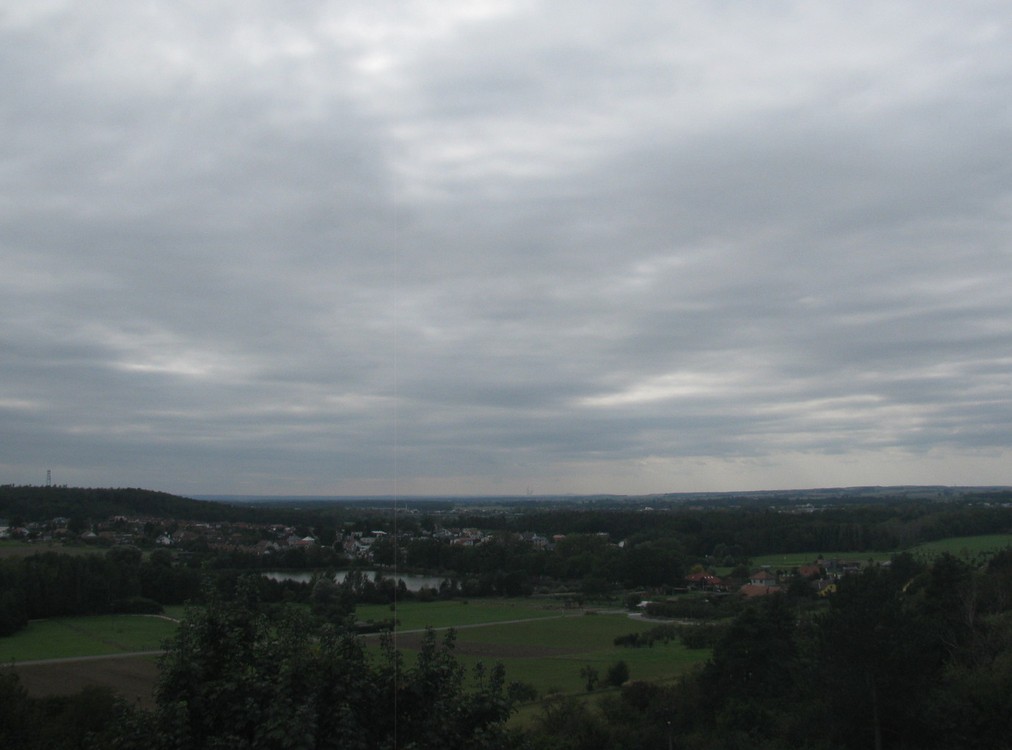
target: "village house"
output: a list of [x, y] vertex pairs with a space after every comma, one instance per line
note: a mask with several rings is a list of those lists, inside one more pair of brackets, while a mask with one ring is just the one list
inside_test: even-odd
[[686, 586], [691, 590], [704, 591], [722, 591], [726, 590], [726, 586], [722, 579], [712, 574], [704, 572], [696, 572], [690, 574], [685, 577]]

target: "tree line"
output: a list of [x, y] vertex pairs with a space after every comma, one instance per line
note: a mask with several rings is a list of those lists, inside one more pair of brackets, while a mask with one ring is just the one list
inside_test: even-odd
[[0, 636], [10, 635], [26, 626], [29, 619], [91, 614], [157, 612], [164, 605], [184, 603], [199, 593], [202, 579], [199, 568], [176, 564], [166, 551], [154, 551], [145, 559], [137, 547], [115, 547], [102, 554], [69, 555], [50, 551], [19, 558], [0, 559]]

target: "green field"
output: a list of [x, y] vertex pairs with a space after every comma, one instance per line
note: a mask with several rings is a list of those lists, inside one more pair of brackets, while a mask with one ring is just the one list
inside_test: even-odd
[[[565, 612], [558, 603], [532, 599], [478, 599], [465, 601], [443, 601], [424, 603], [409, 601], [397, 603], [396, 614], [399, 630], [414, 630], [429, 627], [439, 628], [557, 616]], [[356, 609], [356, 618], [362, 621], [377, 621], [388, 620], [396, 615], [394, 609], [388, 605], [359, 605]]]
[[[921, 544], [906, 550], [918, 558], [929, 560], [946, 553], [969, 560], [993, 555], [1012, 546], [1012, 534], [994, 534], [965, 537], [953, 537]], [[821, 555], [825, 559], [884, 562], [900, 551], [876, 552], [862, 551], [823, 553], [817, 551], [796, 553], [757, 556], [750, 561], [753, 567], [767, 566], [786, 569], [812, 563]]]
[[[629, 665], [632, 679], [663, 679], [675, 677], [709, 656], [706, 651], [689, 651], [676, 642], [638, 650], [613, 646], [614, 637], [655, 627], [621, 612], [586, 613], [539, 600], [475, 600], [468, 602], [405, 603], [399, 606], [396, 644], [410, 660], [422, 637], [418, 631], [428, 626], [445, 629], [453, 626], [457, 632], [455, 653], [463, 665], [504, 663], [510, 680], [529, 683], [543, 694], [551, 691], [580, 692], [584, 684], [579, 672], [583, 666], [595, 667], [603, 677], [609, 666], [622, 659]], [[0, 640], [0, 663], [128, 653], [157, 650], [174, 632], [175, 623], [167, 619], [135, 615], [113, 615], [107, 616], [58, 618], [31, 622], [25, 631]], [[386, 619], [392, 614], [388, 606], [359, 607], [359, 618]]]
[[72, 555], [83, 555], [104, 554], [108, 551], [109, 547], [102, 547], [79, 545], [64, 545], [59, 542], [31, 542], [4, 540], [0, 542], [0, 559], [6, 558], [27, 557], [32, 555], [50, 552]]
[[858, 561], [864, 563], [869, 561], [882, 562], [888, 561], [895, 552], [880, 552], [860, 551], [822, 553], [814, 551], [796, 553], [763, 555], [752, 558], [751, 567], [762, 567], [767, 566], [777, 569], [788, 569], [814, 563], [817, 558], [821, 555], [824, 560]]
[[[616, 636], [648, 630], [657, 624], [628, 617], [627, 613], [619, 611], [587, 613], [533, 600], [477, 600], [469, 602], [405, 603], [397, 608], [399, 624], [394, 644], [410, 658], [422, 639], [417, 629], [429, 626], [439, 628], [455, 627], [456, 633], [455, 652], [460, 662], [469, 668], [480, 662], [488, 666], [501, 662], [506, 667], [508, 680], [529, 683], [543, 695], [550, 692], [578, 693], [584, 690], [584, 680], [579, 673], [585, 665], [597, 669], [602, 679], [611, 665], [622, 659], [630, 666], [630, 679], [661, 680], [676, 677], [709, 657], [709, 651], [690, 650], [675, 642], [642, 649], [616, 647], [613, 642]], [[392, 611], [387, 607], [358, 609], [359, 618], [389, 617]]]
[[1012, 546], [1012, 534], [996, 534], [966, 537], [954, 537], [922, 544], [908, 550], [917, 557], [930, 559], [945, 553], [970, 560], [982, 557], [989, 557]]
[[140, 615], [108, 615], [104, 616], [57, 618], [30, 622], [26, 629], [8, 637], [0, 638], [0, 662], [21, 661], [115, 654], [158, 650], [165, 639], [175, 633], [176, 623], [163, 618]]

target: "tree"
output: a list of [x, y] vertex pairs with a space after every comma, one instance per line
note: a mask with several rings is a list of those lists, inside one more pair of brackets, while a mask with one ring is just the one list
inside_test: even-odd
[[624, 660], [620, 660], [608, 668], [606, 675], [606, 684], [611, 686], [618, 687], [622, 685], [628, 681], [630, 673], [628, 665]]
[[337, 624], [341, 622], [354, 611], [354, 595], [347, 589], [341, 587], [328, 575], [318, 576], [312, 587], [310, 598], [313, 612], [325, 620]]
[[454, 657], [452, 633], [440, 644], [431, 630], [425, 635], [416, 661], [408, 664], [387, 638], [377, 652], [348, 630], [329, 624], [321, 625], [302, 609], [290, 607], [259, 607], [256, 584], [240, 578], [234, 600], [225, 600], [209, 591], [207, 607], [188, 611], [162, 663], [157, 703], [146, 750], [174, 747], [202, 748], [395, 748], [408, 746], [446, 750], [500, 746], [507, 738], [505, 725], [515, 698], [501, 667], [489, 669], [479, 666], [470, 679]]
[[885, 569], [875, 566], [842, 579], [830, 601], [830, 609], [821, 626], [821, 669], [824, 675], [824, 694], [834, 709], [829, 715], [832, 732], [848, 747], [880, 749], [889, 746], [928, 746], [918, 735], [924, 726], [923, 713], [924, 688], [938, 681], [944, 653], [940, 637], [932, 622], [911, 606], [897, 580]]
[[19, 590], [0, 590], [0, 637], [11, 635], [25, 628], [28, 623], [28, 618], [24, 603], [24, 598]]
[[699, 693], [709, 697], [701, 708], [701, 719], [709, 732], [718, 731], [734, 739], [729, 746], [758, 747], [786, 732], [784, 708], [798, 692], [796, 675], [798, 655], [796, 616], [783, 595], [775, 593], [745, 608], [729, 627], [715, 646], [712, 658], [705, 666], [699, 678]]
[[33, 719], [31, 704], [26, 691], [16, 673], [8, 669], [0, 669], [0, 747], [23, 748], [31, 745]]

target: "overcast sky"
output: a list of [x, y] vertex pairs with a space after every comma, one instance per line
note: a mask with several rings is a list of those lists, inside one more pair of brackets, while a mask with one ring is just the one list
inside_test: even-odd
[[219, 2], [0, 0], [0, 483], [53, 483], [90, 486], [138, 486], [181, 493], [402, 494], [638, 493], [881, 484], [1012, 484], [1012, 7], [1006, 2], [799, 2], [490, 0]]

